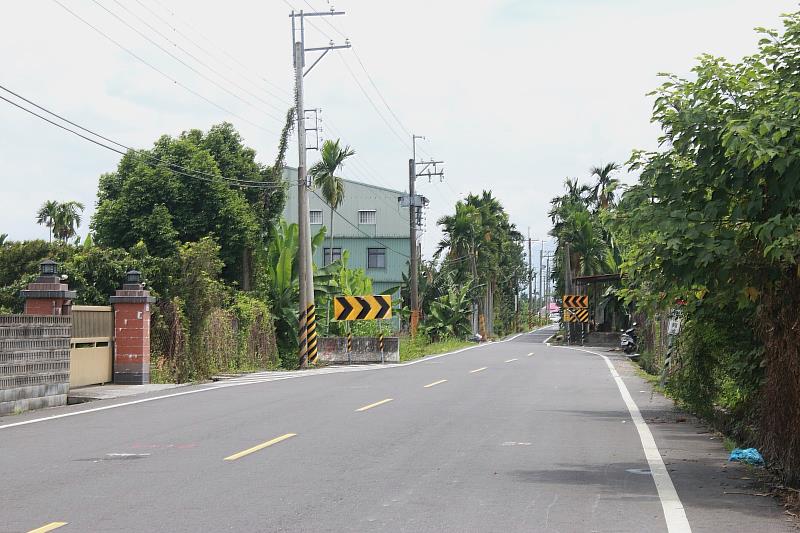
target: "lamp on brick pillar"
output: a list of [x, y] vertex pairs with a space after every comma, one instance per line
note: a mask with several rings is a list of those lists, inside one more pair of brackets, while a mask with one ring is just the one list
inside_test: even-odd
[[67, 283], [63, 283], [58, 271], [58, 264], [51, 260], [47, 259], [40, 262], [40, 276], [25, 289], [20, 292], [20, 296], [25, 300], [24, 315], [45, 315], [52, 316], [69, 315], [72, 302], [76, 297], [76, 292], [69, 290]]
[[110, 298], [114, 311], [115, 347], [114, 352], [114, 382], [122, 384], [149, 384], [150, 374], [150, 304], [155, 302], [155, 298], [150, 295], [141, 282], [141, 273], [134, 269], [126, 273], [122, 289], [118, 289], [115, 295]]

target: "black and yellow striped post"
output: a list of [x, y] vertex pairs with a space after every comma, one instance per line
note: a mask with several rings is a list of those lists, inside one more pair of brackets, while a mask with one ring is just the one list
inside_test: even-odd
[[318, 356], [318, 338], [316, 318], [315, 306], [312, 302], [307, 308], [306, 317], [307, 325], [306, 329], [307, 337], [308, 363], [311, 364], [315, 364]]
[[306, 368], [308, 363], [307, 356], [307, 324], [306, 317], [307, 313], [303, 310], [298, 318], [298, 334], [299, 356], [299, 364], [300, 368]]
[[385, 363], [384, 352], [384, 337], [383, 324], [381, 323], [379, 327], [380, 328], [379, 333], [379, 348], [381, 355], [381, 363]]
[[352, 332], [348, 326], [347, 341], [347, 342], [348, 363], [352, 362], [351, 356], [353, 347]]

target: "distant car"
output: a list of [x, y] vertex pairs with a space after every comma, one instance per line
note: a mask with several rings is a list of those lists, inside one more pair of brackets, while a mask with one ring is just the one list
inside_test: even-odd
[[559, 312], [551, 312], [549, 316], [550, 322], [553, 323], [557, 323], [561, 321], [561, 317]]

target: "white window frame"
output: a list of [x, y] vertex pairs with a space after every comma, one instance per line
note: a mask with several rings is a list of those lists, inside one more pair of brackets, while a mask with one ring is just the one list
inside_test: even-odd
[[[310, 224], [315, 225], [321, 225], [324, 223], [323, 220], [323, 211], [321, 210], [310, 210], [309, 212], [310, 220]], [[315, 215], [318, 215], [318, 221], [315, 221]]]
[[[359, 225], [377, 225], [377, 210], [358, 210], [358, 221]], [[372, 221], [369, 220], [370, 214]]]

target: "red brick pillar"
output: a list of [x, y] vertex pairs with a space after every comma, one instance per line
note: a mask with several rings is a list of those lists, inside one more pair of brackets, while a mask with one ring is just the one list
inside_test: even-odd
[[114, 309], [114, 326], [115, 330], [114, 357], [114, 382], [121, 384], [147, 384], [150, 380], [150, 306], [155, 300], [143, 286], [140, 280], [142, 275], [133, 269], [127, 273], [125, 283], [110, 299]]
[[72, 301], [76, 296], [75, 291], [70, 291], [67, 284], [63, 283], [58, 273], [58, 264], [49, 259], [40, 262], [40, 276], [24, 290], [20, 291], [20, 296], [25, 300], [24, 315], [45, 315], [52, 316], [69, 315]]

